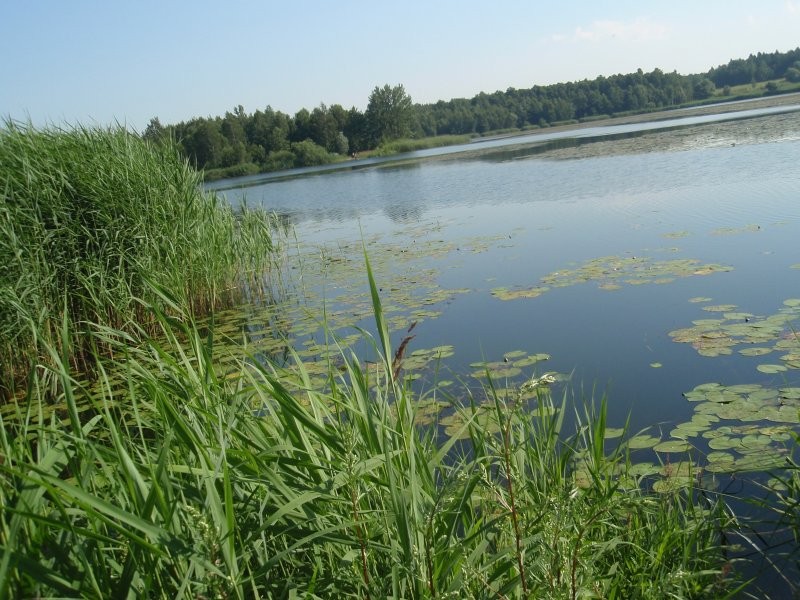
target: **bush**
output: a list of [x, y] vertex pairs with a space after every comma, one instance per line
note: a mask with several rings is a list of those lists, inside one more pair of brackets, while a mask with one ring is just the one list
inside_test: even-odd
[[272, 171], [288, 169], [292, 168], [295, 164], [296, 156], [289, 150], [283, 150], [279, 151], [274, 151], [270, 152], [266, 159], [264, 166], [265, 171]]
[[291, 144], [291, 150], [295, 158], [294, 164], [298, 167], [315, 166], [327, 164], [333, 161], [333, 157], [326, 150], [309, 139], [299, 142]]

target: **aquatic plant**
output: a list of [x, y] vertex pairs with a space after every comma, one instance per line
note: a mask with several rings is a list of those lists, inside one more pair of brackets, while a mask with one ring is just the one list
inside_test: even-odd
[[36, 129], [29, 124], [6, 121], [0, 132], [0, 383], [8, 390], [12, 379], [40, 360], [49, 360], [46, 345], [58, 348], [63, 317], [76, 335], [70, 359], [79, 364], [92, 359], [89, 337], [79, 335], [93, 323], [132, 332], [131, 324], [149, 318], [138, 299], [155, 302], [154, 289], [164, 289], [198, 314], [248, 293], [257, 294], [265, 289], [264, 275], [272, 259], [271, 217], [261, 212], [246, 210], [236, 214], [225, 202], [202, 192], [200, 176], [179, 156], [176, 146], [168, 140], [154, 145], [119, 126], [105, 129], [84, 127]]
[[[53, 403], [36, 371], [14, 415], [0, 414], [0, 549], [0, 596], [115, 596], [146, 595], [177, 597], [561, 597], [719, 597], [734, 589], [721, 532], [735, 524], [721, 501], [698, 502], [682, 488], [654, 496], [620, 473], [633, 472], [621, 442], [608, 454], [604, 403], [586, 413], [571, 436], [563, 428], [568, 396], [553, 401], [555, 378], [543, 373], [505, 395], [487, 378], [482, 394], [457, 408], [469, 446], [457, 435], [441, 437], [436, 426], [417, 424], [417, 398], [394, 374], [392, 353], [378, 291], [367, 263], [377, 336], [369, 336], [382, 368], [365, 367], [354, 353], [343, 350], [341, 367], [330, 362], [325, 393], [311, 385], [300, 360], [296, 361], [307, 386], [293, 393], [285, 387], [280, 367], [241, 356], [234, 375], [219, 376], [210, 325], [202, 335], [190, 315], [173, 302], [168, 316], [155, 305], [145, 307], [159, 331], [151, 337], [139, 330], [143, 344], [131, 346], [129, 334], [106, 326], [92, 331], [93, 340], [113, 350], [114, 364], [99, 362], [99, 387], [81, 383], [60, 353], [71, 354], [72, 331], [66, 319], [47, 371], [60, 382], [57, 410], [44, 417], [45, 406]], [[123, 371], [125, 386], [111, 385], [112, 368]]]

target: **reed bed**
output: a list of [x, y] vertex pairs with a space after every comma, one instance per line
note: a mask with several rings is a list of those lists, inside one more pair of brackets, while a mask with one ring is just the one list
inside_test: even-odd
[[415, 139], [400, 139], [380, 144], [373, 152], [364, 153], [365, 156], [387, 156], [400, 153], [410, 152], [438, 147], [449, 146], [468, 143], [472, 140], [472, 135], [441, 135]]
[[173, 145], [152, 146], [121, 129], [40, 130], [10, 122], [0, 134], [0, 167], [4, 192], [0, 213], [0, 383], [18, 394], [0, 410], [0, 597], [317, 598], [640, 598], [725, 597], [739, 590], [724, 533], [738, 525], [722, 500], [690, 489], [656, 496], [631, 476], [624, 444], [609, 449], [605, 436], [605, 405], [580, 413], [574, 433], [564, 431], [567, 396], [556, 399], [542, 374], [511, 395], [489, 385], [453, 406], [463, 416], [462, 435], [444, 436], [437, 426], [418, 424], [418, 399], [402, 381], [402, 346], [394, 354], [369, 261], [365, 261], [378, 334], [367, 337], [381, 361], [368, 367], [349, 351], [341, 350], [344, 367], [331, 364], [325, 389], [314, 388], [297, 355], [301, 386], [289, 385], [286, 372], [243, 353], [223, 374], [215, 352], [213, 324], [198, 328], [195, 317], [229, 300], [262, 292], [272, 256], [271, 221], [259, 212], [236, 213], [199, 190], [199, 177], [179, 158]]
[[[45, 345], [58, 347], [62, 317], [66, 316], [70, 330], [80, 334], [89, 322], [131, 332], [131, 325], [148, 319], [139, 300], [153, 303], [152, 289], [166, 289], [197, 314], [241, 297], [243, 289], [255, 294], [263, 290], [273, 252], [270, 216], [253, 210], [235, 214], [227, 203], [201, 191], [201, 177], [179, 156], [177, 146], [169, 140], [155, 146], [121, 127], [103, 128], [84, 127], [37, 129], [28, 124], [6, 121], [0, 135], [0, 388], [13, 389], [9, 381], [23, 377], [31, 365], [46, 358]], [[71, 348], [74, 364], [84, 366], [93, 356], [83, 336], [77, 335]]]
[[[0, 597], [339, 598], [641, 598], [724, 597], [736, 589], [722, 534], [735, 523], [721, 501], [697, 502], [691, 491], [657, 496], [621, 482], [628, 465], [623, 446], [606, 451], [604, 405], [583, 415], [573, 436], [562, 430], [567, 398], [553, 399], [546, 376], [530, 380], [524, 391], [536, 393], [533, 401], [502, 394], [488, 384], [482, 397], [461, 405], [468, 442], [441, 436], [436, 427], [417, 425], [415, 397], [395, 376], [389, 337], [373, 281], [377, 336], [371, 340], [383, 363], [367, 370], [355, 355], [344, 353], [345, 370], [331, 366], [327, 392], [309, 388], [291, 394], [279, 369], [241, 357], [236, 377], [221, 377], [216, 370], [211, 331], [201, 336], [191, 317], [173, 305], [167, 317], [157, 305], [148, 307], [161, 331], [141, 346], [130, 345], [128, 333], [96, 327], [91, 336], [114, 351], [116, 369], [124, 369], [124, 386], [116, 387], [102, 366], [99, 387], [82, 385], [53, 347], [50, 372], [60, 383], [63, 411], [44, 418], [47, 399], [34, 376], [14, 418], [2, 417], [0, 447]], [[490, 420], [478, 422], [477, 402], [491, 402]], [[60, 349], [71, 345], [70, 329], [63, 327]]]

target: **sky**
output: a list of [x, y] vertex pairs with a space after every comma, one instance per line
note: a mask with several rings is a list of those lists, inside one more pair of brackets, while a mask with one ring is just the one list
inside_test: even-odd
[[657, 68], [667, 72], [698, 73], [753, 53], [791, 50], [800, 46], [800, 0], [562, 0], [558, 2], [530, 0], [191, 0], [0, 0], [0, 118], [30, 121], [35, 125], [123, 125], [140, 132], [156, 115], [163, 124], [221, 115], [241, 104], [248, 114], [268, 106], [292, 115], [302, 108], [339, 104], [364, 110], [374, 86], [402, 84], [415, 102], [426, 103], [515, 88], [522, 88]]

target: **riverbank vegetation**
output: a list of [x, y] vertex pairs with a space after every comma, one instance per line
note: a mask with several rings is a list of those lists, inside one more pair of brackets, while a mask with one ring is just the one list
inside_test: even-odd
[[[572, 435], [562, 429], [569, 402], [554, 398], [545, 373], [509, 395], [488, 385], [472, 403], [459, 405], [467, 444], [417, 423], [417, 400], [397, 376], [376, 287], [370, 277], [378, 335], [373, 341], [381, 363], [363, 368], [355, 356], [346, 356], [344, 369], [330, 366], [326, 389], [289, 393], [278, 369], [241, 356], [235, 373], [222, 376], [215, 361], [212, 330], [204, 333], [174, 303], [170, 318], [149, 304], [159, 331], [132, 345], [129, 334], [106, 327], [92, 333], [116, 357], [113, 363], [101, 360], [99, 383], [90, 386], [53, 348], [49, 372], [58, 385], [56, 398], [35, 373], [12, 411], [1, 411], [0, 518], [0, 595], [17, 597], [153, 595], [159, 597], [477, 597], [725, 597], [739, 587], [724, 533], [737, 523], [720, 499], [683, 490], [657, 495], [643, 490], [622, 443], [607, 451], [604, 406], [588, 411]], [[76, 333], [64, 327], [62, 350]], [[474, 403], [489, 400], [491, 410], [478, 412]]]
[[[364, 333], [376, 363], [338, 347], [332, 334], [324, 384], [315, 385], [294, 348], [286, 351], [300, 379], [248, 349], [245, 335], [222, 357], [212, 316], [217, 307], [267, 294], [276, 250], [269, 217], [251, 210], [240, 213], [201, 191], [198, 177], [171, 145], [150, 143], [119, 129], [38, 130], [9, 122], [0, 137], [3, 186], [0, 291], [3, 379], [9, 396], [0, 409], [0, 597], [402, 597], [429, 598], [728, 597], [746, 584], [740, 543], [751, 534], [730, 510], [724, 494], [710, 490], [695, 463], [665, 461], [664, 467], [681, 484], [654, 489], [630, 458], [635, 431], [610, 440], [603, 400], [574, 398], [547, 373], [535, 373], [517, 389], [499, 389], [487, 375], [484, 385], [448, 395], [434, 385], [421, 399], [402, 377], [404, 343], [393, 349], [379, 291], [365, 256], [365, 278], [375, 319], [374, 334]], [[777, 518], [792, 527], [798, 492], [797, 479], [787, 478]], [[456, 434], [446, 434], [427, 413], [432, 405], [459, 416]]]
[[262, 212], [245, 210], [235, 215], [229, 205], [201, 191], [201, 176], [180, 157], [178, 147], [167, 140], [157, 146], [121, 128], [35, 129], [25, 124], [6, 122], [0, 133], [0, 185], [3, 195], [0, 217], [0, 388], [9, 394], [33, 365], [49, 361], [50, 350], [63, 357], [62, 333], [65, 328], [75, 334], [68, 358], [81, 369], [93, 361], [91, 328], [108, 327], [131, 333], [150, 319], [141, 302], [155, 303], [160, 289], [197, 315], [262, 290], [272, 255], [271, 218]]
[[149, 140], [175, 139], [192, 164], [205, 171], [207, 180], [330, 163], [377, 149], [382, 153], [407, 151], [414, 144], [392, 147], [394, 140], [427, 138], [447, 143], [447, 136], [479, 136], [518, 132], [535, 128], [640, 114], [664, 109], [749, 98], [800, 90], [800, 48], [786, 52], [760, 53], [744, 59], [734, 59], [705, 73], [686, 75], [659, 70], [602, 76], [589, 80], [478, 94], [471, 99], [459, 98], [427, 104], [415, 104], [402, 85], [375, 87], [370, 94], [366, 110], [323, 104], [311, 110], [301, 109], [292, 117], [268, 106], [248, 115], [241, 105], [221, 117], [196, 118], [173, 125], [163, 125], [154, 117], [142, 135]]

